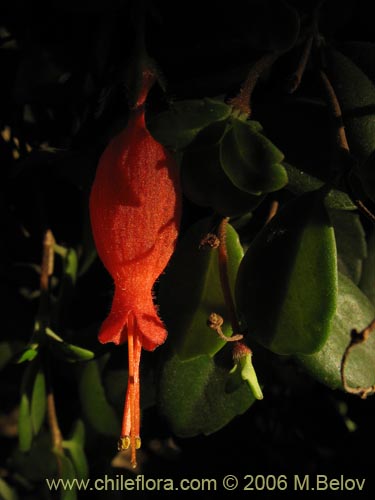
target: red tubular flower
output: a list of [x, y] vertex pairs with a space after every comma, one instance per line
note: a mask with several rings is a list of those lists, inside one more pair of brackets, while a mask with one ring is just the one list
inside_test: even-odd
[[132, 465], [136, 466], [136, 449], [140, 447], [139, 368], [141, 349], [153, 350], [165, 341], [167, 333], [153, 302], [152, 289], [155, 282], [166, 266], [174, 250], [178, 232], [181, 207], [181, 198], [177, 165], [170, 153], [150, 135], [145, 124], [144, 103], [153, 80], [151, 73], [144, 72], [143, 85], [135, 108], [131, 114], [126, 128], [113, 138], [101, 156], [90, 196], [90, 212], [93, 234], [99, 257], [114, 280], [115, 290], [111, 311], [101, 327], [99, 334], [99, 342], [121, 344], [128, 341], [128, 360], [129, 364], [128, 381], [121, 435], [119, 442], [119, 450], [127, 449], [130, 445], [132, 452]]

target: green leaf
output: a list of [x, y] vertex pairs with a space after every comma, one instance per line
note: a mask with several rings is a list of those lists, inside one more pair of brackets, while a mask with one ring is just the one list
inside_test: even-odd
[[66, 342], [59, 336], [48, 327], [45, 330], [49, 340], [49, 345], [52, 351], [56, 356], [64, 361], [69, 362], [78, 362], [87, 361], [93, 359], [95, 355], [92, 351]]
[[168, 111], [163, 112], [156, 116], [148, 125], [150, 131], [157, 141], [173, 150], [184, 149], [191, 143], [199, 132], [208, 125], [215, 122], [224, 120], [230, 116], [231, 112], [231, 107], [220, 101], [208, 98], [200, 100], [187, 100], [173, 103]]
[[83, 422], [79, 419], [75, 424], [73, 430], [69, 439], [63, 441], [63, 447], [67, 450], [69, 454], [75, 470], [75, 476], [79, 479], [87, 479], [89, 470], [87, 461], [86, 456], [84, 451], [85, 435], [85, 431]]
[[159, 409], [162, 415], [167, 419], [172, 430], [177, 435], [183, 437], [190, 437], [200, 434], [210, 434], [222, 428], [236, 416], [245, 412], [255, 400], [247, 383], [243, 381], [234, 391], [228, 391], [228, 382], [231, 376], [228, 370], [216, 362], [214, 358], [204, 355], [199, 356], [193, 359], [182, 361], [177, 354], [172, 354], [164, 363], [160, 380], [159, 395]]
[[26, 347], [20, 354], [16, 361], [19, 365], [20, 364], [26, 361], [31, 361], [38, 355], [38, 351], [39, 345], [37, 344], [31, 344]]
[[[320, 188], [324, 185], [324, 182], [317, 178], [303, 171], [288, 163], [284, 162], [282, 163], [287, 173], [288, 179], [287, 189], [296, 195], [300, 195], [304, 193], [314, 191]], [[357, 208], [348, 195], [342, 191], [333, 188], [327, 195], [325, 199], [325, 204], [327, 208], [343, 210], [356, 210]]]
[[289, 354], [298, 352], [309, 353], [319, 350], [324, 344], [329, 333], [336, 306], [337, 286], [337, 273], [336, 250], [333, 230], [323, 203], [323, 193], [319, 191], [305, 194], [285, 205], [258, 235], [250, 246], [240, 266], [236, 284], [236, 294], [237, 306], [252, 337], [272, 351], [281, 354]]
[[362, 275], [359, 284], [359, 286], [363, 293], [367, 296], [371, 303], [375, 306], [375, 231], [374, 226], [369, 233], [367, 241], [367, 257], [363, 260], [362, 267]]
[[1, 500], [18, 500], [18, 498], [19, 498], [15, 489], [10, 487], [1, 477], [0, 480], [0, 496]]
[[[60, 461], [61, 465], [61, 480], [68, 481], [73, 485], [73, 481], [76, 477], [75, 470], [72, 462], [65, 454], [56, 452], [56, 458]], [[76, 487], [71, 489], [67, 488], [60, 488], [60, 500], [76, 500], [77, 496]]]
[[23, 452], [17, 447], [9, 457], [9, 464], [12, 470], [21, 475], [29, 481], [33, 483], [44, 482], [45, 478], [52, 477], [56, 474], [57, 465], [56, 458], [51, 449], [51, 436], [49, 430], [42, 430], [35, 438], [32, 443], [31, 449], [26, 453]]
[[[77, 278], [78, 260], [77, 254], [75, 250], [71, 248], [69, 248], [65, 257], [64, 262], [64, 267], [63, 271], [64, 279], [71, 285], [75, 284]], [[63, 283], [65, 285], [64, 280]]]
[[78, 259], [76, 251], [71, 248], [66, 249], [62, 247], [62, 252], [65, 254], [63, 258], [63, 269], [60, 288], [57, 299], [52, 312], [51, 319], [51, 323], [62, 325], [67, 317], [68, 317], [71, 304], [73, 297], [73, 293], [77, 277], [78, 265]]
[[345, 127], [351, 153], [362, 163], [364, 162], [375, 149], [375, 87], [373, 83], [359, 67], [337, 50], [330, 48], [327, 52], [327, 72], [338, 98], [342, 110]]
[[288, 180], [286, 172], [281, 163], [284, 157], [277, 147], [273, 145], [271, 141], [253, 127], [250, 122], [234, 119], [231, 127], [226, 133], [221, 143], [220, 155], [220, 159], [223, 170], [235, 186], [243, 191], [253, 194], [259, 194], [263, 192], [272, 192], [280, 189], [286, 184]]
[[194, 203], [201, 206], [213, 208], [216, 212], [224, 216], [233, 216], [240, 215], [247, 213], [253, 209], [263, 200], [263, 196], [256, 196], [245, 192], [235, 187], [223, 170], [220, 163], [220, 143], [225, 130], [226, 125], [220, 126], [213, 124], [199, 133], [194, 141], [188, 149], [184, 152], [182, 160], [181, 171], [182, 186], [185, 195]]
[[[326, 343], [319, 352], [311, 355], [298, 355], [297, 359], [308, 373], [321, 382], [327, 385], [333, 389], [342, 388], [340, 372], [341, 360], [345, 350], [350, 341], [351, 329], [363, 330], [373, 319], [375, 314], [375, 308], [352, 281], [343, 275], [339, 274], [339, 288], [337, 310], [333, 320], [331, 332]], [[349, 355], [345, 373], [349, 385], [353, 387], [371, 385], [375, 383], [375, 336], [371, 335], [365, 344], [357, 345]]]
[[336, 244], [338, 255], [338, 270], [347, 276], [356, 284], [358, 284], [362, 273], [362, 262], [367, 253], [365, 234], [359, 215], [349, 212], [333, 210], [328, 212], [334, 229]]
[[44, 420], [46, 411], [46, 403], [47, 399], [45, 374], [41, 366], [38, 366], [35, 376], [34, 382], [31, 395], [31, 403], [30, 407], [31, 413], [30, 412], [33, 430], [33, 434], [36, 435], [40, 430]]
[[22, 393], [20, 401], [19, 409], [18, 426], [19, 449], [24, 452], [29, 451], [31, 447], [33, 435], [32, 422], [30, 414], [30, 403], [27, 394]]
[[[215, 312], [224, 318], [223, 331], [228, 337], [232, 333], [222, 290], [220, 279], [218, 257], [218, 249], [200, 247], [201, 240], [214, 229], [210, 217], [199, 221], [189, 228], [183, 238], [179, 243], [170, 263], [161, 279], [159, 295], [159, 301], [161, 316], [165, 322], [172, 342], [181, 359], [188, 359], [204, 354], [212, 356], [224, 346], [225, 342], [219, 338], [215, 332], [207, 326], [207, 321], [211, 313]], [[228, 256], [228, 272], [230, 283], [233, 289], [238, 268], [243, 255], [243, 251], [236, 232], [228, 223], [226, 241]]]
[[[44, 416], [45, 406], [44, 400], [44, 408], [41, 401], [43, 394], [43, 375], [40, 374], [40, 367], [38, 357], [27, 365], [22, 377], [18, 424], [19, 449], [23, 452], [28, 452], [31, 448], [33, 437], [36, 433], [35, 431], [40, 429], [41, 424], [41, 420]], [[42, 404], [41, 410], [34, 405], [38, 402]], [[45, 394], [45, 384], [44, 386], [44, 396]]]
[[118, 436], [120, 431], [120, 422], [113, 408], [108, 404], [104, 390], [98, 364], [96, 361], [90, 361], [83, 366], [80, 371], [79, 387], [78, 387], [84, 416], [87, 421], [95, 431], [106, 436]]

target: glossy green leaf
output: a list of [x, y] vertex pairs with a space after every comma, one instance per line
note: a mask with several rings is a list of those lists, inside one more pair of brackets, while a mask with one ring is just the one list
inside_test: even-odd
[[86, 456], [84, 451], [85, 437], [85, 431], [83, 422], [79, 419], [75, 424], [73, 430], [69, 439], [63, 441], [63, 446], [65, 450], [67, 450], [73, 464], [75, 471], [75, 476], [79, 479], [87, 479], [89, 470], [87, 461]]
[[244, 413], [255, 400], [247, 383], [243, 381], [235, 390], [229, 390], [228, 383], [231, 376], [228, 370], [215, 361], [215, 359], [203, 354], [193, 359], [182, 361], [177, 354], [173, 354], [164, 362], [159, 387], [159, 410], [169, 423], [173, 432], [177, 435], [183, 437], [189, 437], [201, 434], [211, 434], [224, 426], [236, 416]]
[[[208, 233], [212, 233], [214, 229], [212, 219], [206, 218], [194, 224], [186, 233], [180, 242], [164, 275], [161, 280], [159, 295], [160, 314], [166, 324], [170, 339], [182, 360], [205, 354], [212, 356], [222, 348], [225, 342], [219, 338], [215, 332], [207, 326], [207, 321], [211, 313], [215, 312], [224, 318], [223, 331], [226, 336], [231, 335], [231, 329], [220, 281], [218, 258], [218, 249], [200, 247], [201, 241]], [[230, 282], [233, 290], [238, 267], [243, 256], [243, 251], [236, 232], [228, 223], [226, 241], [228, 256], [228, 273]]]
[[0, 499], [3, 500], [18, 500], [18, 496], [16, 490], [12, 488], [1, 478], [0, 479]]
[[168, 111], [163, 112], [156, 116], [148, 125], [150, 131], [157, 141], [173, 150], [185, 149], [194, 139], [199, 132], [208, 125], [215, 122], [225, 120], [231, 113], [231, 107], [220, 101], [208, 98], [200, 100], [187, 100], [173, 103]]
[[217, 124], [206, 128], [183, 154], [181, 169], [181, 173], [182, 185], [184, 193], [192, 202], [200, 206], [213, 208], [216, 212], [224, 216], [235, 216], [247, 213], [253, 209], [262, 201], [263, 197], [250, 194], [239, 189], [235, 186], [224, 172], [220, 163], [220, 141], [224, 132], [224, 128], [219, 130], [219, 135], [217, 135]]
[[343, 114], [344, 123], [351, 152], [361, 163], [366, 160], [375, 149], [375, 85], [357, 65], [337, 50], [330, 48], [327, 52], [327, 72], [338, 98]]
[[359, 284], [359, 286], [363, 293], [367, 296], [371, 303], [375, 306], [375, 230], [373, 227], [369, 234], [367, 241], [367, 257], [363, 260], [362, 267], [362, 275]]
[[33, 430], [34, 435], [38, 434], [42, 425], [43, 424], [46, 412], [46, 403], [47, 399], [45, 375], [43, 370], [41, 366], [38, 366], [35, 376], [31, 396], [30, 413], [32, 422]]
[[[307, 192], [315, 191], [323, 186], [324, 182], [317, 178], [309, 174], [286, 162], [282, 162], [287, 173], [288, 179], [287, 189], [297, 196]], [[343, 210], [356, 210], [357, 208], [346, 193], [337, 189], [332, 189], [327, 195], [325, 199], [325, 204], [327, 208]]]
[[74, 362], [87, 361], [93, 359], [95, 355], [92, 351], [66, 342], [59, 336], [48, 327], [45, 330], [49, 340], [49, 345], [52, 351], [56, 356], [64, 361], [69, 362]]
[[353, 213], [344, 211], [330, 210], [329, 214], [331, 222], [334, 228], [336, 244], [338, 256], [338, 270], [347, 276], [356, 284], [358, 284], [362, 273], [362, 260], [366, 257], [367, 251], [365, 233], [359, 216]]
[[99, 367], [97, 361], [91, 361], [86, 363], [81, 369], [78, 389], [82, 406], [82, 410], [86, 420], [96, 432], [108, 436], [114, 436], [118, 437], [120, 429], [120, 422], [114, 410], [107, 401], [103, 386]]
[[281, 163], [284, 157], [280, 150], [260, 132], [252, 126], [250, 122], [234, 119], [231, 127], [226, 133], [221, 143], [220, 155], [220, 159], [223, 170], [235, 186], [241, 190], [253, 194], [259, 194], [263, 192], [272, 192], [280, 189], [286, 184], [288, 180], [286, 172]]
[[[350, 341], [350, 334], [352, 329], [361, 330], [371, 322], [375, 315], [374, 307], [367, 298], [354, 284], [349, 278], [339, 274], [339, 288], [337, 310], [333, 320], [331, 332], [326, 343], [319, 352], [311, 355], [298, 355], [297, 359], [308, 372], [315, 378], [333, 389], [342, 388], [340, 369], [343, 354]], [[348, 382], [352, 387], [367, 386], [375, 383], [375, 335], [370, 336], [366, 343], [356, 346], [350, 354], [347, 362], [345, 373]]]
[[337, 266], [334, 233], [323, 203], [323, 193], [319, 191], [305, 194], [285, 205], [258, 235], [248, 249], [239, 269], [236, 285], [236, 300], [239, 311], [247, 326], [250, 335], [264, 346], [279, 354], [289, 354], [298, 352], [309, 353], [319, 350], [324, 344], [329, 333], [336, 306], [337, 286]]

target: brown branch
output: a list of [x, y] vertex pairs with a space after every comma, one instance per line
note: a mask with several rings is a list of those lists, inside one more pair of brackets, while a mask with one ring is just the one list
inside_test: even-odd
[[320, 70], [319, 75], [325, 89], [328, 103], [332, 114], [335, 120], [336, 128], [336, 139], [338, 147], [343, 150], [349, 153], [349, 146], [347, 140], [345, 129], [342, 117], [342, 113], [341, 108], [334, 89], [325, 71]]
[[249, 72], [245, 81], [242, 85], [239, 94], [235, 97], [229, 100], [228, 104], [232, 106], [242, 114], [245, 114], [249, 118], [252, 112], [251, 105], [251, 100], [252, 94], [260, 76], [268, 69], [269, 69], [280, 55], [278, 52], [272, 52], [265, 55], [253, 64]]
[[43, 243], [43, 254], [42, 259], [41, 270], [40, 285], [41, 291], [48, 292], [49, 286], [49, 277], [53, 274], [54, 266], [54, 250], [55, 240], [52, 231], [48, 229], [45, 233]]
[[[39, 316], [48, 326], [49, 310], [49, 295], [50, 277], [52, 276], [54, 268], [54, 254], [55, 240], [52, 231], [48, 229], [45, 233], [43, 241], [43, 250], [40, 281], [41, 299], [39, 309]], [[59, 426], [51, 377], [49, 361], [48, 357], [44, 357], [44, 364], [47, 386], [47, 417], [49, 429], [51, 434], [52, 448], [56, 456], [58, 472], [61, 478], [62, 470], [62, 464], [60, 456], [64, 453], [62, 444], [63, 440], [62, 434]]]
[[273, 200], [271, 204], [267, 218], [265, 224], [266, 225], [270, 222], [277, 213], [279, 208], [279, 203], [277, 200]]
[[375, 216], [365, 205], [361, 200], [357, 199], [353, 199], [353, 201], [361, 213], [367, 217], [371, 222], [375, 224]]
[[351, 340], [346, 348], [342, 357], [340, 371], [341, 375], [341, 379], [344, 390], [350, 394], [357, 395], [363, 399], [368, 398], [366, 397], [375, 393], [375, 384], [367, 387], [351, 387], [347, 382], [345, 374], [345, 370], [350, 352], [352, 351], [354, 347], [367, 341], [368, 337], [375, 329], [375, 318], [366, 328], [359, 332], [355, 329], [352, 330], [351, 335]]
[[313, 33], [309, 35], [305, 43], [299, 60], [298, 65], [295, 71], [288, 80], [286, 87], [287, 92], [291, 94], [295, 92], [301, 84], [302, 78], [306, 68], [311, 52], [313, 42], [315, 34]]

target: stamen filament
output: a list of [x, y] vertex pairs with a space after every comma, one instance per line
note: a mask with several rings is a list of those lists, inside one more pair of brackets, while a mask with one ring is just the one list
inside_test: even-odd
[[136, 458], [136, 450], [140, 448], [141, 444], [140, 435], [140, 391], [139, 368], [142, 345], [139, 336], [136, 332], [134, 326], [134, 317], [132, 312], [130, 312], [128, 318], [128, 385], [126, 394], [124, 412], [122, 424], [121, 435], [118, 447], [120, 451], [131, 448], [131, 464], [134, 469], [137, 465]]

